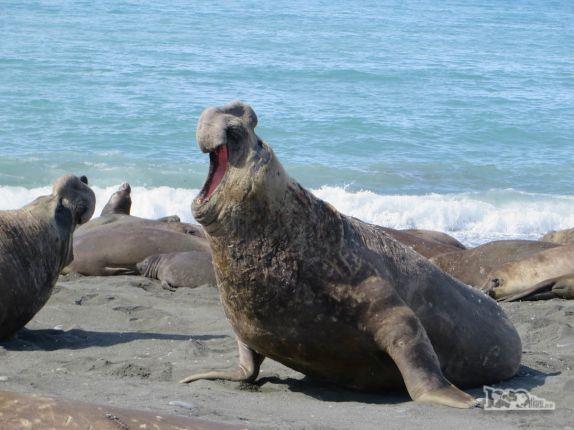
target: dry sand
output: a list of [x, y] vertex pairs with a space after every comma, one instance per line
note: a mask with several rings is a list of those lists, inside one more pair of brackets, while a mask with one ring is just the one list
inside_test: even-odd
[[[503, 304], [523, 339], [523, 365], [518, 375], [499, 386], [531, 389], [534, 394], [556, 402], [556, 412], [498, 412], [479, 410], [460, 410], [414, 403], [402, 393], [376, 395], [356, 393], [312, 381], [300, 374], [270, 360], [265, 360], [258, 384], [243, 384], [219, 381], [199, 381], [189, 385], [181, 385], [176, 382], [189, 374], [213, 368], [232, 366], [236, 360], [235, 339], [221, 309], [216, 289], [208, 286], [193, 290], [183, 289], [171, 292], [162, 289], [158, 281], [137, 277], [98, 278], [69, 276], [60, 280], [49, 303], [15, 339], [0, 344], [0, 390], [57, 395], [65, 398], [174, 413], [254, 428], [295, 429], [335, 429], [520, 428], [574, 428], [574, 301], [555, 300], [543, 302]], [[482, 397], [482, 389], [470, 390], [474, 396]]]

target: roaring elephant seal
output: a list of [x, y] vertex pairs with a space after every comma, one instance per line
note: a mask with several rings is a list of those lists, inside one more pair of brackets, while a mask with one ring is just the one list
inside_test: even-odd
[[552, 231], [546, 234], [540, 238], [540, 241], [544, 241], [549, 242], [560, 244], [570, 244], [574, 243], [574, 229], [564, 229], [566, 230]]
[[441, 269], [460, 281], [475, 288], [480, 288], [484, 283], [489, 273], [503, 264], [522, 259], [539, 252], [559, 246], [559, 245], [545, 242], [522, 240], [502, 240], [487, 243], [480, 246], [462, 251], [458, 251], [440, 255], [431, 258], [430, 261], [437, 265]]
[[134, 223], [114, 223], [100, 226], [78, 235], [74, 236], [74, 260], [66, 269], [66, 273], [75, 272], [89, 276], [108, 276], [138, 274], [137, 264], [151, 255], [174, 252], [191, 251], [209, 253], [210, 249], [206, 239], [161, 228], [145, 223], [136, 222]]
[[386, 227], [381, 227], [383, 231], [393, 238], [425, 257], [428, 258], [447, 253], [461, 251], [460, 247], [445, 243], [444, 240], [438, 240], [432, 239], [429, 235], [415, 234], [406, 230], [398, 230]]
[[211, 254], [207, 252], [202, 252], [192, 251], [190, 252], [180, 252], [154, 255], [149, 257], [137, 264], [137, 268], [140, 275], [150, 278], [162, 281], [162, 286], [166, 289], [171, 290], [182, 287], [195, 288], [207, 284], [215, 286], [216, 282], [212, 262]]
[[72, 236], [76, 226], [87, 222], [93, 214], [95, 205], [95, 195], [87, 185], [87, 179], [69, 175], [65, 175], [54, 182], [51, 195], [40, 197], [20, 210], [0, 211], [0, 339], [8, 338], [27, 324], [49, 299], [60, 272], [72, 259]]
[[198, 419], [150, 411], [135, 410], [120, 408], [114, 406], [93, 404], [66, 400], [48, 396], [28, 395], [4, 391], [0, 391], [0, 428], [4, 430], [22, 430], [26, 429], [39, 430], [128, 430], [132, 429], [165, 430], [229, 430], [242, 428], [234, 426], [214, 423]]
[[488, 275], [482, 289], [497, 300], [507, 299], [524, 293], [530, 290], [538, 284], [547, 280], [564, 276], [574, 273], [574, 245], [563, 245], [555, 248], [548, 249], [519, 260], [502, 265]]
[[331, 206], [316, 197], [288, 176], [270, 147], [254, 133], [258, 118], [248, 105], [234, 102], [225, 106], [204, 111], [199, 120], [197, 139], [200, 149], [209, 153], [211, 164], [206, 183], [192, 205], [194, 216], [204, 227], [211, 245], [215, 271], [224, 310], [238, 338], [239, 366], [234, 370], [203, 373], [185, 378], [182, 383], [202, 379], [254, 380], [266, 356], [309, 376], [359, 390], [386, 390], [406, 387], [412, 399], [462, 408], [475, 406], [475, 399], [454, 386], [483, 386], [514, 376], [522, 357], [520, 338], [501, 308], [492, 299], [450, 277], [426, 259], [387, 235], [382, 228], [341, 214]]
[[183, 223], [177, 215], [168, 216], [155, 220], [132, 216], [131, 211], [132, 202], [131, 195], [132, 190], [130, 184], [124, 182], [112, 195], [107, 203], [102, 210], [99, 217], [93, 219], [89, 222], [82, 226], [75, 232], [76, 237], [101, 226], [111, 224], [144, 223], [149, 226], [195, 236], [201, 237], [205, 237], [203, 229], [198, 225]]
[[457, 248], [463, 250], [467, 249], [466, 246], [459, 241], [455, 238], [445, 233], [439, 231], [420, 229], [406, 229], [402, 230], [410, 234], [427, 240], [431, 240], [440, 243]]

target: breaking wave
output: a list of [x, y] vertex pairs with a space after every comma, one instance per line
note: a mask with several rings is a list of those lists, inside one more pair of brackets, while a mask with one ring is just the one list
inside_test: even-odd
[[[574, 197], [544, 194], [532, 194], [510, 189], [450, 194], [406, 195], [382, 195], [369, 191], [352, 191], [344, 187], [323, 186], [313, 190], [314, 194], [330, 203], [342, 212], [368, 222], [395, 228], [417, 228], [437, 230], [447, 232], [468, 245], [475, 245], [493, 240], [514, 238], [536, 239], [548, 231], [553, 230], [574, 227]], [[194, 222], [190, 208], [191, 202], [200, 190], [192, 189], [161, 187], [150, 188], [134, 186], [132, 190], [132, 215], [154, 218], [177, 214], [185, 221]], [[0, 210], [19, 208], [37, 197], [50, 193], [50, 187], [29, 188], [6, 186], [0, 186]], [[97, 199], [96, 215], [99, 213], [117, 186], [103, 188], [93, 186]]]

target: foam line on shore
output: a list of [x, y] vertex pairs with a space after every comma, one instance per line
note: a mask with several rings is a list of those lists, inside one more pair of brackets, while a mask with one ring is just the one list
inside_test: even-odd
[[[313, 191], [316, 195], [330, 203], [342, 212], [368, 222], [395, 228], [419, 228], [443, 231], [453, 235], [468, 245], [474, 245], [493, 240], [515, 238], [534, 239], [551, 230], [574, 227], [574, 198], [567, 196], [527, 193], [514, 190], [495, 190], [469, 193], [414, 195], [382, 195], [369, 191], [351, 191], [344, 187], [323, 186]], [[194, 222], [190, 208], [191, 202], [200, 190], [192, 189], [161, 187], [150, 188], [135, 186], [132, 190], [132, 214], [148, 218], [155, 218], [176, 214], [184, 221]], [[0, 210], [19, 208], [40, 195], [50, 194], [50, 186], [27, 189], [23, 187], [0, 186]], [[118, 189], [116, 185], [108, 187], [93, 187], [97, 197], [96, 215], [100, 212], [112, 193]]]

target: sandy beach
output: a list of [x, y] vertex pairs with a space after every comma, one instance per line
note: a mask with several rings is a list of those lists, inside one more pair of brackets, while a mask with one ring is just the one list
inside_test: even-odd
[[[426, 428], [573, 428], [574, 400], [574, 330], [571, 322], [574, 315], [574, 302], [561, 300], [502, 304], [520, 333], [523, 343], [523, 364], [517, 376], [499, 385], [503, 387], [526, 388], [536, 395], [556, 403], [556, 411], [543, 412], [463, 410], [414, 403], [403, 393], [373, 395], [354, 392], [316, 382], [271, 360], [266, 360], [256, 385], [217, 381], [199, 381], [187, 386], [176, 382], [193, 372], [234, 365], [236, 358], [236, 346], [233, 334], [220, 306], [217, 289], [208, 285], [195, 289], [164, 290], [158, 281], [140, 277], [83, 277], [72, 275], [61, 278], [49, 302], [14, 339], [0, 345], [3, 366], [0, 375], [0, 389], [20, 392], [56, 395], [65, 398], [142, 409], [166, 412], [259, 429], [335, 429]], [[469, 391], [478, 398], [483, 396], [481, 388]]]

